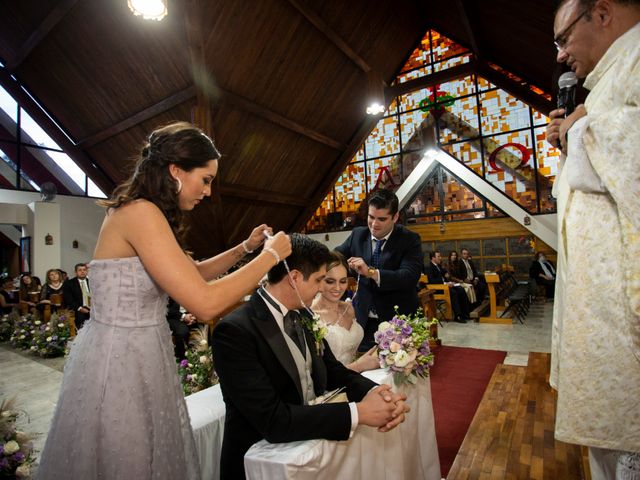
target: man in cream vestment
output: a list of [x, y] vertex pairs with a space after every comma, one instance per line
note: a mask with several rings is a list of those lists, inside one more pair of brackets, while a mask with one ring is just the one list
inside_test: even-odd
[[586, 76], [584, 86], [590, 91], [584, 106], [563, 121], [561, 110], [552, 111], [546, 138], [553, 144], [563, 140], [569, 127], [567, 159], [554, 187], [558, 203], [558, 273], [552, 342], [552, 368], [550, 382], [557, 389], [556, 438], [566, 442], [590, 446], [591, 478], [640, 478], [640, 325], [640, 1], [569, 0], [562, 3], [555, 18], [554, 31], [560, 63], [567, 63], [581, 79]]

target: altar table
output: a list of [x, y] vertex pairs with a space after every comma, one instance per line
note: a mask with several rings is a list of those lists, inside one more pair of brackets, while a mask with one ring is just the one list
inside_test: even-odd
[[[419, 380], [417, 385], [396, 386], [390, 374], [383, 370], [363, 372], [369, 378], [378, 383], [389, 383], [395, 390], [408, 394], [407, 402], [411, 409], [406, 421], [390, 432], [382, 433], [371, 427], [358, 426], [352, 438], [346, 441], [313, 440], [275, 444], [271, 444], [263, 440], [252, 446], [245, 456], [245, 466], [247, 478], [252, 480], [295, 479], [331, 480], [344, 478], [373, 480], [380, 479], [414, 479], [441, 480], [429, 379]], [[223, 435], [225, 410], [220, 387], [217, 385], [185, 398], [199, 455], [203, 480], [219, 479], [219, 461]]]

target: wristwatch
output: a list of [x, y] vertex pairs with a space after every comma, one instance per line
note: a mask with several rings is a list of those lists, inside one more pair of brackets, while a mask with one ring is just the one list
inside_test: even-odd
[[376, 270], [375, 268], [371, 267], [369, 267], [368, 270], [368, 276], [369, 278], [373, 278], [375, 274]]

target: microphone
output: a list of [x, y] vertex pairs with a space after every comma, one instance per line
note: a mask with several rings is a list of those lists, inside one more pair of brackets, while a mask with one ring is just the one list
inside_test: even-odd
[[569, 116], [574, 111], [576, 106], [575, 101], [576, 86], [578, 81], [576, 75], [573, 71], [569, 71], [560, 76], [558, 82], [559, 90], [557, 100], [557, 107], [565, 109], [564, 117]]

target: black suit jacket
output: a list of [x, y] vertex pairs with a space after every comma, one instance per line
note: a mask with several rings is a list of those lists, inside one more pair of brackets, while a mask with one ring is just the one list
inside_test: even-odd
[[[78, 278], [74, 277], [64, 282], [63, 289], [63, 302], [65, 307], [77, 312], [78, 308], [84, 306], [83, 301], [82, 290]], [[90, 280], [86, 279], [88, 287], [89, 285], [89, 281]]]
[[[464, 281], [467, 277], [467, 270], [464, 262], [461, 258], [458, 261], [458, 271], [454, 275], [458, 278]], [[474, 278], [479, 277], [478, 272], [473, 261], [468, 259]]]
[[[420, 236], [400, 225], [396, 225], [382, 250], [379, 269], [381, 282], [379, 287], [373, 279], [361, 277], [354, 305], [358, 322], [364, 327], [367, 322], [370, 305], [374, 304], [380, 321], [389, 321], [395, 314], [394, 307], [398, 306], [400, 314], [413, 314], [419, 306], [419, 300], [417, 294], [417, 284], [423, 269], [423, 257]], [[348, 239], [336, 249], [346, 257], [360, 257], [371, 267], [372, 261], [372, 246], [370, 230], [366, 227], [357, 227], [352, 232]]]
[[446, 270], [444, 268], [436, 266], [433, 262], [429, 262], [429, 263], [425, 268], [425, 273], [428, 277], [428, 283], [433, 284], [444, 284], [446, 280], [445, 279]]
[[[221, 479], [234, 479], [244, 478], [244, 455], [251, 445], [262, 439], [275, 443], [321, 438], [333, 440], [345, 440], [349, 437], [351, 425], [350, 410], [347, 403], [340, 403], [305, 406], [297, 368], [282, 332], [260, 295], [256, 292], [249, 301], [219, 322], [212, 334], [212, 345], [215, 368], [219, 378], [226, 409], [225, 424], [221, 458]], [[305, 328], [306, 339], [312, 358], [312, 376], [316, 395], [345, 385], [349, 401], [359, 401], [377, 384], [348, 369], [335, 359], [326, 341], [322, 358], [317, 355], [313, 338]]]

